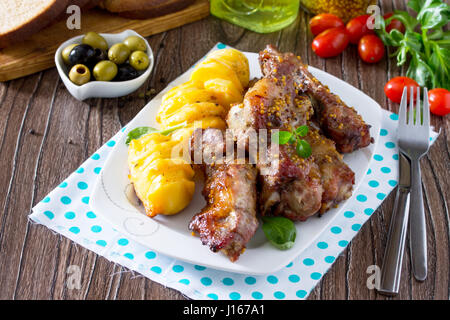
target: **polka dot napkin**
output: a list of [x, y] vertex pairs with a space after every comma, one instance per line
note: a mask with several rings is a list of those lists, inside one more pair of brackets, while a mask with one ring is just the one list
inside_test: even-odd
[[[398, 151], [396, 143], [396, 130], [399, 116], [383, 110], [383, 122], [381, 128], [379, 142], [369, 169], [361, 185], [348, 202], [345, 209], [312, 245], [290, 263], [276, 273], [263, 276], [258, 275], [252, 276], [220, 271], [180, 261], [157, 253], [131, 240], [113, 228], [89, 208], [90, 190], [93, 186], [109, 153], [122, 133], [123, 129], [95, 153], [44, 199], [34, 207], [30, 219], [36, 223], [42, 224], [81, 245], [114, 262], [122, 265], [166, 286], [173, 288], [194, 299], [304, 299], [330, 267], [335, 260], [396, 185], [398, 176]], [[433, 132], [433, 140], [437, 135]]]
[[[321, 278], [385, 198], [396, 187], [398, 176], [398, 151], [396, 143], [398, 115], [383, 110], [383, 120], [379, 143], [368, 171], [360, 186], [348, 201], [344, 210], [310, 247], [278, 272], [266, 275], [245, 275], [226, 272], [184, 262], [159, 254], [132, 240], [110, 226], [107, 222], [92, 211], [89, 205], [89, 196], [104, 163], [115, 144], [123, 133], [125, 127], [89, 158], [72, 174], [38, 204], [33, 209], [30, 218], [34, 223], [42, 224], [107, 259], [139, 273], [152, 280], [180, 291], [187, 296], [194, 299], [305, 299]], [[219, 43], [216, 47], [219, 49], [227, 47]], [[432, 142], [438, 134], [432, 132]]]

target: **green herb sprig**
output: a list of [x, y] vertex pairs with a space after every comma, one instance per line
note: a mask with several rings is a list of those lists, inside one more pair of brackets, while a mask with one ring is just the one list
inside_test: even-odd
[[150, 133], [159, 133], [163, 135], [167, 135], [173, 132], [174, 131], [184, 127], [187, 125], [187, 121], [182, 123], [171, 127], [169, 127], [163, 130], [159, 130], [151, 127], [138, 127], [132, 130], [127, 134], [126, 145], [129, 145], [130, 142], [135, 139], [138, 139], [143, 136]]
[[282, 145], [289, 143], [290, 144], [296, 144], [296, 151], [297, 155], [303, 158], [308, 158], [312, 152], [310, 144], [305, 140], [301, 138], [306, 136], [309, 130], [308, 125], [303, 125], [296, 128], [293, 132], [287, 131], [277, 131], [272, 134], [271, 138], [273, 142]]
[[294, 223], [290, 219], [283, 217], [262, 217], [263, 222], [262, 227], [263, 231], [270, 243], [276, 247], [281, 250], [286, 250], [292, 248], [294, 244], [296, 236], [296, 229]]
[[[397, 47], [397, 49], [390, 57], [397, 56], [397, 66], [403, 65], [409, 60], [409, 66], [405, 76], [415, 79], [421, 86], [431, 88], [441, 88], [450, 89], [450, 31], [444, 31], [443, 27], [449, 23], [450, 19], [450, 6], [441, 0], [410, 0], [407, 5], [417, 13], [416, 17], [405, 11], [395, 10], [393, 15], [386, 20], [380, 19], [380, 29], [375, 29], [378, 35], [386, 45]], [[402, 22], [406, 30], [404, 34], [394, 28], [387, 34], [386, 27], [394, 18]]]

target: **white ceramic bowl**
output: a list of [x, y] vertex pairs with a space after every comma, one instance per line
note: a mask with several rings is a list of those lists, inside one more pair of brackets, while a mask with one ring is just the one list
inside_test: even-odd
[[81, 44], [81, 41], [84, 35], [81, 35], [70, 39], [63, 43], [57, 50], [55, 54], [55, 63], [59, 74], [63, 82], [68, 90], [76, 99], [81, 100], [94, 97], [97, 98], [112, 98], [124, 96], [137, 90], [146, 80], [149, 76], [153, 68], [154, 62], [153, 52], [147, 41], [141, 36], [133, 30], [128, 30], [117, 34], [107, 34], [101, 33], [100, 35], [104, 37], [107, 42], [109, 47], [116, 43], [122, 42], [128, 37], [134, 35], [138, 36], [144, 39], [147, 47], [147, 52], [150, 62], [149, 66], [143, 74], [136, 78], [131, 80], [118, 82], [98, 81], [91, 81], [83, 85], [79, 86], [70, 81], [69, 76], [68, 78], [69, 69], [63, 61], [61, 54], [62, 50], [69, 45], [75, 43]]

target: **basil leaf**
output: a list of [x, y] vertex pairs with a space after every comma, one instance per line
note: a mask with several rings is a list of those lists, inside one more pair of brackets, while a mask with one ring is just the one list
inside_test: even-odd
[[297, 142], [296, 151], [298, 155], [299, 156], [303, 158], [308, 158], [312, 153], [311, 147], [308, 142], [302, 139], [298, 139]]
[[302, 137], [306, 136], [309, 130], [308, 126], [306, 125], [301, 125], [303, 126], [299, 126], [295, 131], [295, 133], [301, 137]]
[[414, 10], [414, 11], [419, 12], [421, 8], [422, 8], [425, 2], [425, 0], [410, 0], [407, 4], [408, 6]]
[[409, 67], [407, 71], [406, 76], [412, 78], [418, 82], [420, 86], [431, 88], [435, 88], [435, 84], [436, 82], [433, 71], [420, 57], [418, 53], [415, 53], [412, 57]]
[[406, 11], [394, 10], [394, 14], [388, 19], [396, 19], [402, 22], [405, 27], [406, 31], [413, 31], [418, 24], [418, 23], [417, 19], [412, 16], [407, 12]]
[[450, 76], [449, 74], [450, 70], [450, 50], [441, 47], [435, 43], [433, 45], [433, 52], [428, 62], [429, 65], [433, 71], [436, 81], [435, 85], [438, 87], [444, 88], [448, 90], [450, 86], [450, 80], [449, 82]]
[[187, 121], [184, 122], [179, 124], [171, 127], [169, 127], [163, 130], [158, 130], [154, 128], [150, 127], [138, 127], [132, 130], [128, 133], [127, 138], [125, 143], [128, 145], [132, 140], [137, 139], [138, 139], [144, 135], [151, 133], [159, 133], [163, 135], [167, 135], [173, 132], [174, 131], [184, 127], [187, 125]]
[[287, 131], [276, 131], [271, 135], [272, 142], [282, 145], [288, 143], [292, 136], [292, 133]]
[[129, 132], [125, 143], [126, 143], [128, 146], [130, 142], [135, 139], [138, 139], [144, 135], [145, 135], [152, 132], [157, 132], [158, 130], [154, 128], [150, 127], [137, 127]]
[[422, 29], [428, 30], [429, 29], [441, 27], [448, 23], [450, 16], [450, 7], [445, 3], [440, 0], [427, 0], [423, 5], [418, 13], [417, 18], [421, 24]]
[[284, 217], [262, 217], [263, 222], [262, 227], [263, 231], [270, 243], [276, 247], [281, 250], [286, 250], [291, 248], [294, 244], [296, 237], [296, 229], [294, 224], [291, 220]]

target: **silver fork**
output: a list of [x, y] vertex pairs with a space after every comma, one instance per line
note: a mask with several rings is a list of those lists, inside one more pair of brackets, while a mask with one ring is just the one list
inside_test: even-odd
[[420, 164], [420, 159], [428, 152], [429, 146], [429, 136], [430, 124], [429, 105], [427, 88], [424, 88], [422, 107], [420, 100], [420, 88], [417, 88], [417, 92], [416, 107], [414, 107], [414, 91], [412, 86], [410, 89], [410, 101], [409, 114], [401, 114], [401, 112], [406, 113], [406, 108], [402, 109], [399, 115], [398, 144], [400, 151], [408, 157], [411, 163], [411, 181], [409, 219], [410, 245], [413, 274], [417, 280], [424, 281], [427, 276], [427, 250], [426, 225], [423, 201]]

